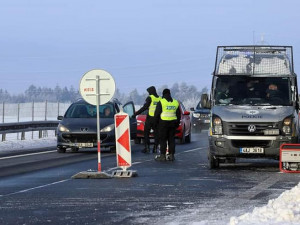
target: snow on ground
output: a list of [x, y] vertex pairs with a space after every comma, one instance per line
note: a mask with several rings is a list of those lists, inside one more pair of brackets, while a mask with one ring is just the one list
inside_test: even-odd
[[[266, 206], [260, 207], [256, 207], [251, 213], [243, 212], [241, 216], [231, 217], [227, 224], [232, 225], [258, 225], [262, 224], [267, 225], [300, 225], [300, 183], [290, 190], [284, 192], [276, 199], [270, 200]], [[23, 140], [11, 140], [0, 142], [0, 153], [7, 152], [16, 151], [22, 149], [28, 149], [45, 147], [56, 146], [56, 137], [50, 134], [49, 136], [41, 139], [36, 138]], [[209, 224], [209, 221], [197, 221], [193, 220], [194, 216], [192, 212], [190, 215], [184, 215], [189, 217], [189, 221], [195, 221], [190, 223], [191, 224], [196, 225]], [[179, 224], [174, 221], [168, 224], [174, 225]], [[228, 215], [231, 213], [222, 212]], [[222, 220], [222, 225], [224, 222]]]
[[36, 132], [33, 133], [33, 137], [31, 132], [26, 132], [26, 135], [25, 140], [17, 140], [20, 138], [20, 134], [18, 137], [17, 134], [7, 134], [7, 141], [0, 141], [0, 154], [3, 153], [11, 152], [20, 150], [24, 150], [28, 149], [29, 150], [46, 147], [56, 146], [56, 138], [54, 134], [54, 132], [48, 131], [47, 136], [43, 138], [39, 139], [38, 137], [38, 133]]
[[262, 207], [254, 208], [253, 212], [244, 214], [238, 217], [230, 217], [230, 225], [256, 225], [260, 224], [269, 225], [291, 225], [300, 224], [300, 183], [295, 187], [282, 193], [277, 199], [269, 200], [268, 204]]

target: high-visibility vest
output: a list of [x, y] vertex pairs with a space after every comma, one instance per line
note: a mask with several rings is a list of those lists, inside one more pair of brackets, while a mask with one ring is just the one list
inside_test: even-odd
[[169, 102], [164, 98], [160, 100], [162, 107], [162, 112], [160, 116], [162, 120], [169, 121], [173, 120], [177, 120], [176, 113], [176, 111], [179, 106], [179, 102], [176, 100], [174, 98], [172, 102]]
[[154, 116], [154, 114], [156, 107], [157, 103], [160, 101], [161, 97], [157, 97], [153, 95], [150, 95], [151, 100], [151, 104], [150, 104], [148, 112], [149, 116]]

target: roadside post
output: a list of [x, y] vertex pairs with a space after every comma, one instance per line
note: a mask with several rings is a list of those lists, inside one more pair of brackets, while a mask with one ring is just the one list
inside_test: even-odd
[[130, 134], [129, 115], [126, 113], [121, 111], [120, 113], [115, 114], [115, 128], [116, 146], [116, 150], [117, 166], [121, 168], [123, 170], [116, 170], [112, 172], [112, 176], [118, 178], [124, 178], [133, 177], [137, 176], [137, 172], [133, 170], [126, 170], [132, 165], [131, 160], [131, 149]]
[[280, 158], [279, 163], [280, 171], [286, 173], [300, 173], [300, 144], [282, 144], [280, 147]]
[[71, 178], [111, 178], [111, 175], [101, 171], [101, 150], [100, 145], [101, 147], [100, 130], [100, 123], [99, 106], [106, 103], [111, 100], [115, 92], [115, 82], [113, 78], [107, 71], [99, 69], [95, 69], [85, 73], [81, 79], [80, 84], [80, 93], [84, 100], [89, 103], [96, 106], [97, 120], [97, 137], [98, 167], [97, 171], [90, 170], [76, 174]]

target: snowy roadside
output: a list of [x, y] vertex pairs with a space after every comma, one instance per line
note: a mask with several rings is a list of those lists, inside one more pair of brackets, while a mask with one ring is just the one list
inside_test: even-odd
[[1, 142], [0, 143], [0, 154], [5, 153], [9, 153], [20, 150], [29, 150], [42, 148], [47, 147], [52, 147], [56, 148], [56, 137], [54, 136], [50, 136], [48, 137], [37, 139], [16, 140], [9, 140]]
[[290, 190], [284, 192], [276, 199], [270, 200], [266, 206], [254, 208], [254, 210], [250, 213], [246, 213], [238, 217], [231, 217], [229, 225], [256, 225], [260, 224], [269, 225], [293, 225], [300, 224], [300, 183]]
[[[245, 212], [241, 216], [231, 217], [227, 224], [232, 225], [257, 225], [261, 224], [268, 225], [300, 225], [300, 183], [290, 190], [284, 192], [276, 199], [269, 200], [268, 204], [266, 206], [254, 208], [252, 212], [249, 213]], [[56, 145], [56, 136], [50, 136], [45, 138], [39, 139], [17, 140], [12, 140], [0, 142], [0, 153], [6, 153], [22, 149], [23, 150], [40, 148], [54, 146]], [[189, 221], [194, 221], [189, 224], [195, 225], [210, 224], [203, 221], [197, 221], [195, 215], [191, 214], [189, 217]], [[171, 224], [174, 225], [178, 224], [175, 219]]]

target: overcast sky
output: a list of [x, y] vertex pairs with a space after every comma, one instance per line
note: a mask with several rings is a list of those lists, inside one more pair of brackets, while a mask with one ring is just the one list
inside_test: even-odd
[[211, 76], [214, 66], [216, 46], [221, 45], [247, 45], [255, 43], [260, 43], [262, 35], [266, 44], [277, 45], [292, 45], [294, 49], [295, 72], [299, 71], [300, 55], [300, 0], [294, 0], [206, 0], [111, 0], [107, 1], [101, 0], [1, 0], [0, 9], [0, 79], [0, 89], [5, 89], [11, 93], [21, 93], [31, 84], [43, 87], [55, 87], [56, 85], [79, 88], [79, 82], [84, 73], [93, 69], [104, 69], [112, 74], [116, 82], [116, 87], [126, 93], [136, 88], [142, 94], [146, 88], [152, 85], [158, 86], [184, 82], [195, 85], [200, 90], [204, 87], [210, 87]]

